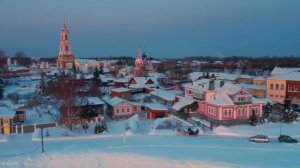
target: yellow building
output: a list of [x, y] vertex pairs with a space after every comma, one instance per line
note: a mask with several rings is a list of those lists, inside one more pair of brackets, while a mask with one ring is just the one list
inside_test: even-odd
[[1, 134], [9, 134], [13, 131], [10, 130], [12, 129], [13, 117], [9, 116], [0, 116], [0, 122], [1, 130]]
[[278, 79], [275, 77], [271, 77], [267, 79], [267, 97], [273, 101], [273, 102], [282, 103], [284, 100], [286, 96], [286, 80]]

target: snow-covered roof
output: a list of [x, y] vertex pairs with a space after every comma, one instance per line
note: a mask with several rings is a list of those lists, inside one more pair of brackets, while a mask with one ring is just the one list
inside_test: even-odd
[[292, 72], [300, 71], [300, 68], [289, 68], [279, 67], [275, 67], [271, 73], [271, 76], [275, 76], [284, 74]]
[[111, 91], [118, 92], [125, 92], [130, 91], [132, 90], [127, 88], [121, 87], [117, 88], [111, 89]]
[[102, 100], [97, 97], [87, 97], [87, 100], [89, 104], [96, 105], [105, 104]]
[[223, 92], [224, 93], [217, 94], [211, 97], [208, 101], [208, 103], [219, 105], [234, 105], [234, 103], [232, 99], [225, 93]]
[[149, 77], [160, 78], [164, 78], [167, 76], [165, 74], [156, 72], [152, 72], [154, 73], [149, 73], [148, 75]]
[[151, 60], [152, 64], [158, 64], [162, 62], [163, 61], [157, 60]]
[[176, 95], [176, 94], [175, 92], [159, 89], [152, 91], [150, 94], [161, 98], [168, 101], [173, 101], [175, 99]]
[[114, 79], [105, 75], [100, 74], [100, 78], [102, 82], [104, 82], [113, 81]]
[[[225, 83], [223, 87], [220, 88], [215, 90], [215, 93], [208, 99], [208, 103], [219, 105], [233, 105], [235, 104], [230, 96], [236, 94], [238, 92], [243, 90], [243, 89], [240, 85], [227, 82], [228, 83]], [[252, 95], [252, 101], [255, 101], [255, 99]], [[260, 102], [255, 102], [258, 103]]]
[[239, 75], [238, 79], [239, 78], [243, 78], [250, 79], [254, 79], [256, 77], [249, 75]]
[[129, 81], [132, 77], [133, 76], [129, 75], [123, 78], [115, 79], [113, 81], [115, 82], [128, 83]]
[[[191, 89], [196, 91], [197, 92], [201, 92], [208, 91], [209, 87], [209, 82], [212, 80], [208, 79], [202, 79], [195, 81], [195, 82], [183, 84], [183, 87]], [[221, 84], [221, 81], [219, 80], [214, 80], [214, 88], [216, 89], [220, 88]]]
[[268, 78], [268, 79], [275, 80], [287, 80], [296, 81], [300, 81], [300, 72], [290, 72], [288, 73], [287, 73], [280, 75], [273, 76]]
[[167, 112], [167, 108], [163, 105], [159, 103], [146, 103], [145, 105], [146, 107], [151, 109], [154, 110], [166, 110]]
[[262, 90], [266, 90], [266, 85], [262, 85], [252, 84], [246, 84], [242, 83], [240, 84], [239, 84], [242, 88], [247, 89], [251, 89]]
[[235, 84], [228, 82], [224, 84], [224, 86], [218, 89], [217, 88], [217, 92], [221, 93], [222, 92], [227, 94], [232, 95], [242, 90], [244, 90], [239, 84]]
[[193, 73], [189, 73], [188, 76], [191, 81], [195, 81], [199, 79], [199, 78], [203, 76], [203, 73], [206, 74], [205, 72], [191, 72]]
[[97, 97], [84, 97], [80, 98], [77, 98], [75, 103], [77, 107], [78, 106], [84, 106], [88, 104], [92, 105], [96, 105], [105, 104], [102, 100]]
[[140, 103], [128, 101], [118, 97], [114, 97], [110, 99], [107, 99], [106, 101], [107, 103], [112, 106], [115, 106], [122, 102], [125, 102], [130, 104], [133, 105], [137, 106], [141, 104]]
[[259, 77], [256, 77], [252, 80], [266, 80], [266, 78], [262, 76], [257, 76]]
[[231, 74], [225, 73], [221, 73], [217, 75], [219, 76], [217, 78], [219, 79], [233, 81], [237, 79], [238, 77], [239, 79], [239, 74]]
[[11, 71], [17, 71], [24, 70], [28, 70], [30, 69], [22, 66], [18, 66], [12, 65], [8, 67], [8, 70]]
[[114, 98], [106, 100], [106, 101], [109, 105], [114, 106], [124, 101], [127, 101], [118, 97], [114, 97]]
[[[150, 88], [157, 87], [158, 85], [158, 81], [156, 77], [133, 77], [133, 78], [136, 82], [136, 84], [130, 84], [130, 88]], [[148, 81], [151, 80], [153, 81], [153, 84], [147, 84], [147, 80]]]
[[271, 99], [267, 98], [255, 98], [255, 101], [263, 103], [265, 106], [269, 101], [270, 104], [274, 104], [274, 103]]
[[172, 107], [174, 110], [178, 111], [182, 108], [195, 102], [195, 100], [185, 97], [184, 97], [180, 99], [180, 101], [175, 103]]
[[5, 116], [9, 116], [13, 117], [15, 113], [15, 111], [10, 108], [2, 106], [0, 106], [0, 117]]
[[93, 59], [85, 59], [79, 58], [81, 59], [76, 59], [77, 62], [81, 64], [89, 64], [95, 62], [99, 62], [97, 60]]

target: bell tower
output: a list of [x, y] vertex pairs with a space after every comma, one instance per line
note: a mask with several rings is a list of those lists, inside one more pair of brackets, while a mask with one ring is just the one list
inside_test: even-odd
[[135, 64], [134, 75], [137, 77], [142, 77], [146, 76], [144, 66], [144, 64], [141, 53], [140, 48], [138, 48], [138, 55], [136, 61], [135, 59]]
[[64, 18], [64, 23], [61, 32], [61, 36], [60, 40], [59, 53], [57, 61], [57, 67], [61, 69], [72, 69], [75, 65], [75, 59], [74, 55], [73, 55], [71, 50], [71, 46], [68, 29], [67, 28], [66, 21]]

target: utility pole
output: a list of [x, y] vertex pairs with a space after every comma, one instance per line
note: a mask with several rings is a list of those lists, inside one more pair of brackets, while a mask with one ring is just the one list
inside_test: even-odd
[[124, 132], [123, 137], [123, 144], [127, 143], [126, 142], [126, 134]]
[[281, 136], [282, 124], [280, 121], [280, 136]]
[[42, 149], [42, 153], [44, 153], [44, 149], [43, 136], [43, 128], [41, 128], [41, 135]]

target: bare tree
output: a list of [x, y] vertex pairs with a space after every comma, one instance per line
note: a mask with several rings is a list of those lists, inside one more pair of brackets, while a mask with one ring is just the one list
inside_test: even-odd
[[20, 51], [18, 51], [18, 53], [17, 51], [12, 59], [14, 60], [18, 60], [17, 61], [19, 65], [27, 67], [31, 65], [31, 58], [26, 56], [26, 54], [24, 52]]
[[58, 76], [58, 80], [56, 82], [52, 82], [48, 83], [47, 89], [49, 93], [53, 95], [55, 99], [60, 110], [60, 113], [61, 121], [65, 124], [72, 130], [72, 125], [74, 121], [75, 118], [78, 117], [80, 110], [80, 106], [84, 100], [82, 96], [82, 90], [84, 86], [84, 82], [83, 79], [75, 79], [73, 76], [69, 75], [60, 75], [62, 76]]
[[20, 97], [19, 93], [15, 92], [11, 93], [6, 96], [15, 104], [18, 104], [20, 99]]

